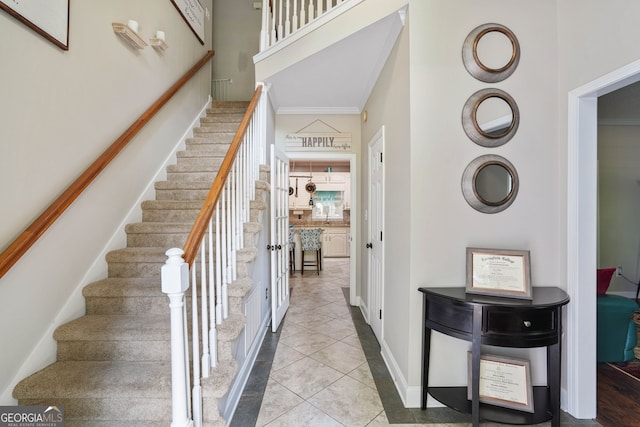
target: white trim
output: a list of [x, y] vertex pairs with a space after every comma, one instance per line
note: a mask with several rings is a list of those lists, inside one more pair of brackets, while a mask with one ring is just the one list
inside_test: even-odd
[[337, 115], [351, 115], [356, 114], [356, 115], [361, 113], [361, 109], [354, 107], [280, 107], [277, 111], [278, 116], [279, 115], [328, 115], [332, 114]]
[[572, 300], [567, 309], [566, 335], [567, 349], [565, 360], [566, 372], [566, 391], [562, 392], [564, 408], [573, 416], [580, 419], [593, 419], [596, 415], [596, 336], [593, 332], [596, 327], [595, 278], [597, 242], [597, 98], [601, 96], [640, 80], [640, 60], [618, 69], [587, 84], [573, 90], [568, 95], [568, 147], [567, 170], [567, 291]]
[[[265, 310], [265, 316], [259, 330], [258, 334], [255, 338], [248, 354], [242, 365], [236, 375], [235, 381], [232, 384], [227, 396], [223, 413], [223, 417], [226, 421], [227, 425], [230, 425], [251, 373], [267, 332], [270, 328], [271, 314], [270, 310]], [[256, 288], [255, 292], [261, 292], [261, 289]]]
[[640, 119], [606, 119], [602, 120], [598, 120], [598, 126], [640, 126]]

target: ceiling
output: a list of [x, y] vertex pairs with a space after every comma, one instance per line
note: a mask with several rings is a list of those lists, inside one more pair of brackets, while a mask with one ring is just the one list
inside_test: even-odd
[[273, 106], [279, 114], [310, 113], [308, 114], [330, 113], [357, 114], [361, 112], [396, 40], [403, 26], [402, 15], [394, 13], [303, 59], [275, 74], [264, 79], [266, 83], [271, 84], [269, 91]]

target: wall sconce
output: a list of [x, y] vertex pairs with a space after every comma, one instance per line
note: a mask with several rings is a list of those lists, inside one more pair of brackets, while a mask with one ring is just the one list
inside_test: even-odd
[[165, 41], [165, 35], [164, 31], [157, 30], [155, 38], [150, 38], [150, 44], [155, 48], [162, 51], [167, 50], [168, 46]]
[[128, 43], [133, 47], [137, 49], [141, 49], [147, 46], [143, 39], [137, 34], [138, 28], [138, 22], [134, 20], [129, 20], [126, 25], [119, 23], [112, 23], [113, 31], [120, 36]]

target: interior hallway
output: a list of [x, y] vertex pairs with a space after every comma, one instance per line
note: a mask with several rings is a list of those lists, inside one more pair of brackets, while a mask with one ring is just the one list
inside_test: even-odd
[[[364, 320], [359, 309], [348, 306], [349, 259], [326, 258], [319, 276], [312, 269], [302, 276], [298, 270], [290, 279], [291, 295], [290, 307], [277, 334], [268, 332], [230, 427], [265, 426], [271, 427], [328, 426], [372, 426], [404, 425], [438, 427], [470, 427], [470, 417], [447, 408], [432, 408], [427, 411], [404, 408], [380, 353], [380, 347], [371, 330]], [[598, 424], [587, 421], [577, 421], [563, 413], [562, 426], [593, 426]], [[482, 426], [498, 426], [495, 422]]]

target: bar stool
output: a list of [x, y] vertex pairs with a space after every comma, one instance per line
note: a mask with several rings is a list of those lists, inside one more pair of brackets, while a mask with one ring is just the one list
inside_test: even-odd
[[292, 275], [295, 270], [295, 251], [294, 232], [294, 228], [290, 226], [288, 234], [289, 254], [289, 261], [290, 275], [291, 273]]
[[[304, 266], [315, 266], [318, 275], [321, 268], [321, 243], [320, 238], [321, 230], [320, 228], [313, 229], [300, 229], [301, 243], [301, 249], [302, 263], [301, 274], [304, 275]], [[310, 260], [308, 261], [305, 260], [305, 251], [315, 251], [316, 258], [315, 262]]]

